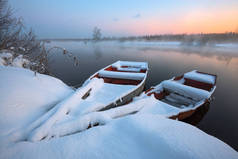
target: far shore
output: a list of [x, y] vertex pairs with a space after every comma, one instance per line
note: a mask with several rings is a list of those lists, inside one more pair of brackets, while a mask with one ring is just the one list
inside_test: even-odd
[[136, 36], [118, 37], [109, 37], [111, 36], [100, 38], [101, 39], [83, 38], [41, 38], [39, 39], [46, 42], [55, 41], [73, 41], [92, 42], [110, 41], [127, 42], [133, 41], [156, 42], [179, 42], [183, 43], [188, 44], [195, 42], [199, 43], [201, 45], [205, 45], [211, 43], [218, 43], [216, 44], [225, 43], [238, 43], [238, 33], [232, 32], [229, 32], [225, 33], [216, 33], [202, 34], [204, 33], [198, 34], [173, 34], [153, 35]]

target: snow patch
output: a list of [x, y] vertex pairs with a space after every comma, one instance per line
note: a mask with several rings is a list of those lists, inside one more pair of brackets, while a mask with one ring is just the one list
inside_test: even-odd
[[31, 63], [30, 61], [23, 57], [23, 55], [20, 55], [14, 58], [13, 53], [14, 55], [14, 53], [7, 50], [1, 50], [0, 55], [0, 66], [11, 66], [24, 68], [28, 68]]
[[180, 83], [170, 80], [166, 80], [161, 83], [164, 89], [166, 89], [170, 92], [174, 92], [191, 98], [198, 101], [202, 100], [207, 99], [212, 95], [207, 91], [192, 87], [180, 84]]
[[184, 74], [184, 77], [190, 79], [191, 79], [202, 82], [211, 84], [215, 84], [215, 77], [211, 75], [199, 73], [195, 70]]
[[148, 69], [148, 63], [144, 62], [140, 62], [126, 61], [118, 61], [114, 63], [113, 62], [112, 67], [114, 67], [119, 69], [124, 67], [122, 66], [126, 66], [130, 68], [137, 68], [144, 69]]
[[14, 59], [12, 62], [12, 66], [17, 67], [26, 68], [30, 63], [30, 61], [24, 58], [23, 59], [23, 55], [20, 55], [15, 58]]
[[100, 71], [99, 72], [99, 76], [101, 77], [114, 78], [123, 79], [138, 80], [143, 80], [145, 77], [146, 76], [145, 73], [140, 73], [124, 72], [118, 72], [108, 71], [102, 70]]
[[0, 132], [0, 136], [6, 135], [31, 123], [49, 110], [55, 104], [60, 101], [73, 92], [73, 90], [61, 81], [55, 78], [37, 73], [35, 77], [34, 72], [26, 69], [13, 67], [0, 66], [0, 76], [1, 74], [0, 83], [0, 126], [1, 130]]

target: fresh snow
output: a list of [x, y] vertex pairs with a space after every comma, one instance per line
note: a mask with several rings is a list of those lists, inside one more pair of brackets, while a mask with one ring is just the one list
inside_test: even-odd
[[129, 67], [126, 68], [120, 67], [116, 69], [120, 70], [118, 71], [122, 71], [135, 72], [140, 72], [141, 70], [141, 68]]
[[102, 70], [100, 71], [99, 72], [99, 76], [101, 77], [114, 78], [123, 79], [138, 80], [143, 80], [145, 78], [146, 74], [144, 73], [140, 73], [124, 72], [120, 72], [108, 71]]
[[189, 97], [193, 99], [198, 101], [201, 100], [209, 98], [211, 95], [208, 91], [192, 87], [184, 85], [181, 84], [175, 81], [169, 80], [165, 80], [167, 81], [163, 81], [162, 84], [163, 88], [169, 90], [171, 92], [173, 92], [184, 95], [184, 96]]
[[206, 158], [213, 159], [222, 159], [227, 158], [232, 159], [236, 159], [238, 156], [237, 152], [221, 141], [203, 132], [197, 128], [185, 123], [160, 117], [159, 115], [143, 114], [138, 114], [120, 118], [119, 118], [108, 123], [106, 125], [94, 127], [86, 131], [46, 141], [36, 142], [26, 142], [24, 141], [6, 145], [1, 147], [0, 152], [0, 158], [15, 158], [13, 159], [24, 158], [50, 158], [55, 159], [66, 158], [70, 159], [79, 158], [95, 159], [93, 158], [101, 159], [112, 158], [116, 159], [127, 158], [146, 158], [155, 159], [159, 158], [182, 159], [202, 159]]
[[4, 66], [8, 64], [10, 60], [11, 62], [13, 57], [11, 53], [5, 52], [1, 52], [0, 55], [0, 66]]
[[22, 69], [25, 65], [25, 67], [30, 64], [30, 61], [24, 58], [23, 59], [23, 55], [20, 55], [16, 57], [12, 62], [12, 66], [17, 67], [22, 67]]
[[194, 71], [189, 72], [184, 74], [184, 77], [190, 79], [191, 79], [202, 82], [211, 84], [215, 84], [215, 77], [207, 74], [198, 73], [195, 69]]
[[37, 73], [37, 74], [29, 70], [21, 68], [8, 67], [4, 66], [0, 66], [0, 127], [1, 129], [0, 133], [0, 137], [14, 131], [17, 129], [25, 126], [32, 122], [45, 113], [57, 103], [69, 95], [74, 91], [66, 85], [61, 81], [55, 78]]
[[[114, 102], [118, 99], [118, 96], [123, 96], [124, 93], [128, 92], [132, 89], [136, 88], [136, 86], [128, 85], [122, 85], [108, 84], [103, 82], [103, 79], [101, 79], [93, 78], [87, 85], [82, 88], [80, 88], [71, 96], [67, 98], [57, 105], [55, 106], [58, 108], [54, 115], [53, 115], [43, 124], [31, 133], [31, 134], [28, 138], [28, 140], [33, 141], [38, 141], [45, 137], [51, 135], [51, 128], [55, 125], [76, 119], [78, 119], [81, 115], [96, 111], [101, 109], [110, 104]], [[87, 99], [82, 99], [82, 97], [90, 90], [90, 95]]]
[[0, 58], [0, 66], [5, 66], [6, 65], [6, 61], [4, 59]]
[[[135, 98], [132, 103], [105, 111], [97, 112], [86, 111], [86, 107], [78, 106], [78, 102], [82, 102], [81, 97], [94, 86], [89, 97], [84, 99], [93, 102], [96, 96], [101, 94], [104, 86], [101, 79], [92, 80], [88, 83], [74, 92], [74, 91], [58, 79], [48, 76], [39, 74], [25, 69], [19, 68], [0, 66], [0, 126], [1, 130], [0, 135], [0, 158], [19, 158], [23, 159], [34, 158], [70, 158], [85, 158], [89, 159], [94, 158], [104, 159], [109, 158], [166, 158], [201, 159], [206, 158], [213, 159], [221, 159], [226, 158], [233, 159], [238, 158], [238, 153], [228, 145], [218, 139], [207, 134], [195, 127], [182, 122], [165, 118], [169, 114], [177, 113], [178, 108], [174, 107], [168, 108], [163, 102], [159, 102], [152, 96], [145, 98], [145, 94]], [[38, 137], [47, 137], [46, 140], [38, 141]], [[81, 109], [87, 112], [81, 115]], [[69, 117], [64, 117], [67, 112]], [[27, 138], [32, 141], [26, 141]], [[90, 125], [91, 129], [87, 129]], [[43, 131], [36, 130], [42, 129]], [[111, 88], [107, 85], [106, 87]]]
[[130, 68], [134, 68], [147, 69], [148, 67], [148, 63], [146, 62], [141, 62], [127, 61], [118, 61], [112, 64], [112, 67], [119, 68], [120, 68], [124, 66], [128, 66]]
[[[57, 122], [49, 128], [49, 123], [47, 126], [47, 123], [40, 127], [35, 130], [28, 138], [29, 141], [39, 141], [42, 139], [47, 139], [47, 140], [53, 137], [58, 137], [67, 135], [71, 134], [85, 130], [90, 126], [92, 126], [96, 124], [103, 125], [107, 123], [113, 119], [131, 114], [139, 111], [143, 108], [145, 104], [151, 101], [149, 98], [145, 98], [123, 106], [111, 109], [104, 111], [96, 112], [92, 112], [85, 115], [81, 115], [73, 118], [68, 118], [68, 120], [64, 120], [63, 122]], [[51, 117], [49, 120], [56, 119]]]
[[30, 61], [23, 57], [23, 55], [20, 55], [14, 58], [13, 56], [13, 52], [12, 52], [8, 50], [1, 50], [0, 55], [0, 66], [11, 66], [23, 68], [27, 68], [30, 64]]
[[118, 61], [110, 65], [113, 67], [118, 69], [116, 70], [123, 71], [131, 71], [129, 72], [124, 72], [108, 71], [103, 69], [99, 71], [99, 76], [103, 77], [114, 78], [124, 79], [139, 80], [143, 80], [145, 78], [146, 74], [147, 73], [138, 73], [142, 70], [148, 69], [148, 63], [144, 62], [140, 62], [126, 61]]
[[4, 52], [0, 53], [0, 55], [1, 58], [9, 59], [13, 57], [11, 53], [7, 52]]

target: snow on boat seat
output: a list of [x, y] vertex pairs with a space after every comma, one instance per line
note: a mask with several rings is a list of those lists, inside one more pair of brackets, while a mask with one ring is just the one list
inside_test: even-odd
[[203, 73], [199, 73], [199, 72], [195, 70], [184, 74], [184, 78], [190, 79], [206, 83], [214, 85], [215, 83], [215, 76], [213, 75], [211, 75]]
[[140, 73], [124, 72], [120, 72], [108, 71], [103, 70], [99, 71], [99, 77], [113, 78], [117, 79], [121, 79], [136, 80], [143, 80], [145, 77], [145, 73]]
[[118, 71], [137, 72], [142, 72], [142, 70], [147, 70], [148, 66], [149, 65], [145, 62], [139, 62], [123, 61], [118, 61], [112, 64], [112, 68], [116, 68]]
[[195, 70], [187, 73], [186, 73], [183, 75], [184, 79], [184, 85], [190, 86], [201, 89], [209, 91], [211, 91], [214, 86], [215, 86], [216, 82], [216, 75], [209, 74], [201, 72], [199, 72]]
[[182, 95], [186, 97], [192, 98], [194, 100], [198, 101], [206, 99], [210, 97], [210, 93], [208, 91], [192, 87], [184, 85], [174, 81], [168, 80], [162, 82], [162, 87], [163, 85], [164, 90]]

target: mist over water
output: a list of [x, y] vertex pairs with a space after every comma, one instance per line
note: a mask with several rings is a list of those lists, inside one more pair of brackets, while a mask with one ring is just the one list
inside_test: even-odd
[[100, 69], [118, 60], [147, 61], [150, 69], [146, 84], [147, 89], [158, 84], [162, 81], [192, 70], [198, 70], [218, 75], [217, 84], [217, 88], [214, 94], [215, 100], [211, 103], [207, 112], [197, 125], [197, 127], [227, 143], [237, 150], [238, 150], [238, 129], [237, 118], [238, 110], [237, 106], [238, 100], [237, 96], [238, 92], [238, 44], [222, 44], [211, 46], [202, 47], [194, 46], [184, 46], [179, 44], [179, 42], [132, 42], [100, 42], [96, 43], [88, 42], [89, 43], [70, 41], [52, 41], [47, 44], [49, 47], [54, 46], [64, 47], [79, 58], [79, 66], [75, 67], [72, 61], [64, 56], [63, 57], [61, 52], [56, 51], [52, 53], [52, 59], [50, 67], [52, 72], [59, 78], [69, 85], [73, 86], [77, 85], [79, 86], [91, 75]]

